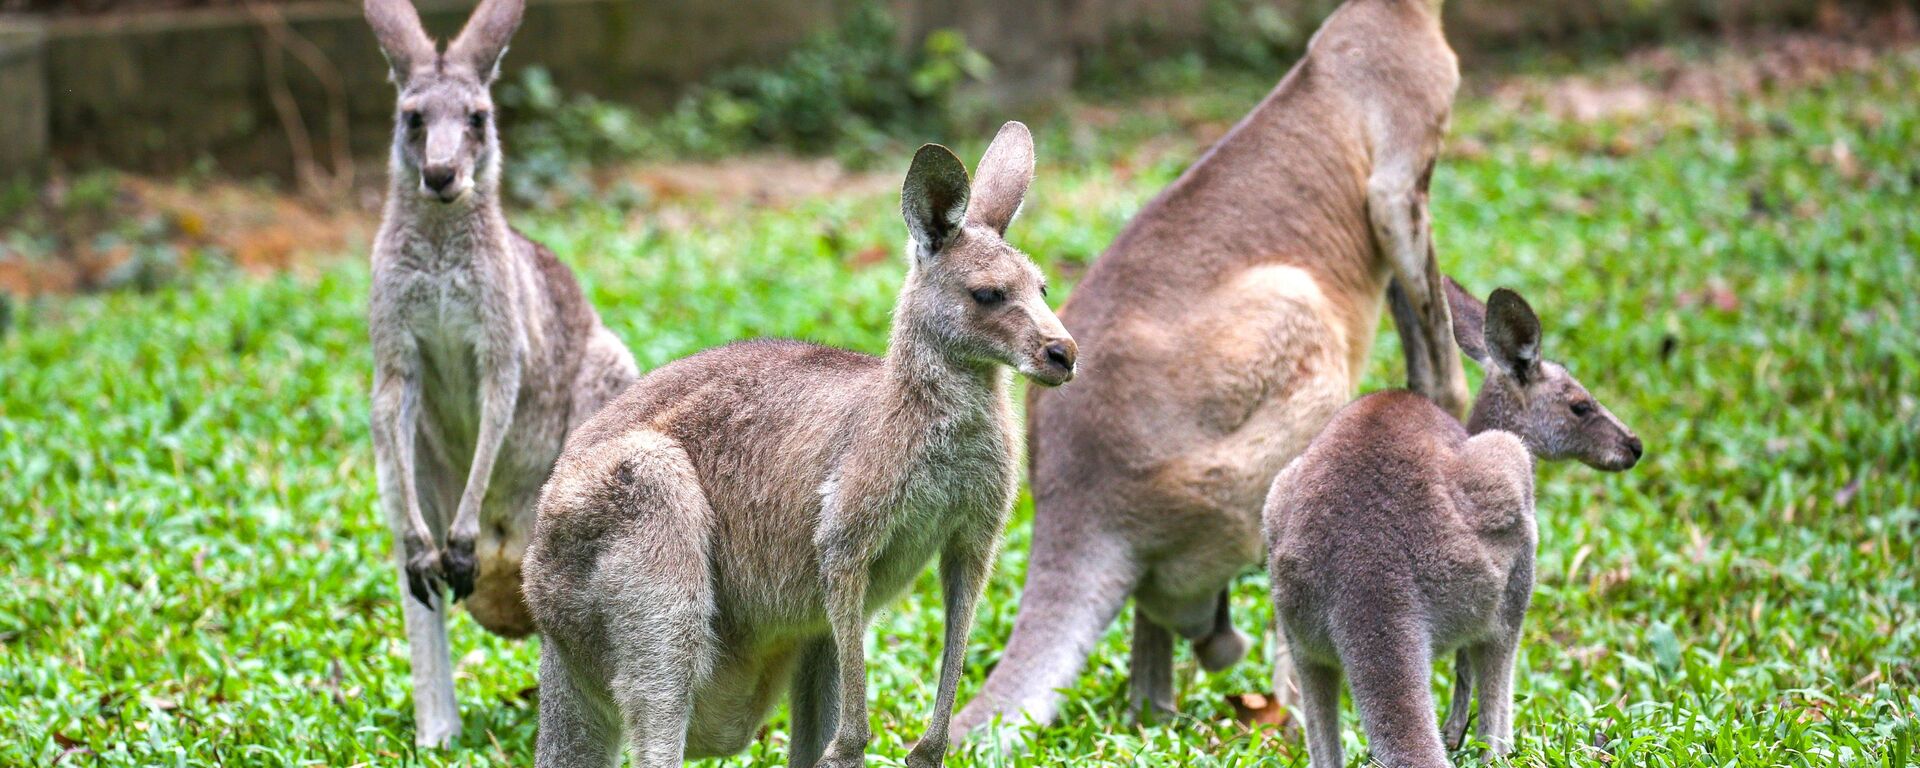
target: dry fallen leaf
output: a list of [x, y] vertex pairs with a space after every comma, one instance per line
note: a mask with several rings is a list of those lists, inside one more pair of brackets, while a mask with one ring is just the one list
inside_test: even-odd
[[885, 262], [891, 254], [891, 250], [886, 245], [873, 245], [853, 253], [848, 260], [849, 265], [857, 270], [872, 267]]
[[1286, 726], [1290, 720], [1290, 713], [1274, 696], [1256, 692], [1225, 696], [1226, 700], [1235, 709], [1235, 720], [1244, 725]]
[[160, 711], [172, 711], [178, 709], [180, 705], [176, 700], [170, 698], [158, 696], [141, 696], [141, 704], [149, 710]]
[[1856, 497], [1862, 487], [1864, 475], [1856, 477], [1835, 493], [1833, 500], [1836, 507], [1845, 508]]

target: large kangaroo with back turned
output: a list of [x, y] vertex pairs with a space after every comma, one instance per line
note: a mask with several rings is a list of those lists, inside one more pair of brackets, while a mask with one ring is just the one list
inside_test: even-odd
[[373, 246], [369, 322], [375, 364], [371, 423], [381, 502], [403, 560], [404, 614], [411, 654], [417, 741], [443, 745], [459, 733], [459, 722], [441, 591], [444, 585], [489, 632], [517, 638], [535, 629], [520, 592], [520, 561], [534, 518], [535, 502], [569, 431], [638, 377], [634, 359], [588, 304], [570, 270], [549, 251], [509, 228], [498, 199], [501, 156], [488, 90], [523, 11], [523, 0], [483, 0], [459, 35], [439, 53], [408, 0], [366, 0], [365, 13], [389, 62], [399, 94], [385, 214]]
[[1468, 400], [1433, 251], [1426, 204], [1427, 186], [1458, 82], [1457, 63], [1440, 30], [1438, 0], [1350, 0], [1328, 17], [1303, 58], [1258, 107], [1136, 217], [1075, 290], [1060, 315], [1087, 352], [1075, 386], [1031, 395], [1029, 427], [1035, 518], [1028, 574], [1011, 639], [980, 694], [956, 719], [956, 730], [975, 729], [998, 715], [1049, 723], [1092, 648], [1131, 594], [1135, 599], [1131, 694], [1134, 705], [1172, 711], [1172, 634], [1190, 639], [1204, 667], [1222, 669], [1243, 657], [1249, 642], [1230, 622], [1226, 592], [1232, 577], [1262, 562], [1260, 514], [1271, 479], [1352, 396], [1377, 328], [1382, 293], [1389, 295], [1412, 387], [1459, 416]]
[[1073, 375], [1075, 346], [1045, 302], [1043, 278], [1034, 264], [1002, 238], [1033, 177], [1033, 144], [1025, 126], [1008, 122], [986, 152], [970, 190], [962, 163], [943, 146], [922, 146], [907, 175], [901, 203], [913, 250], [885, 358], [790, 341], [745, 341], [686, 358], [650, 373], [573, 435], [541, 499], [538, 528], [527, 558], [526, 593], [543, 636], [537, 764], [544, 767], [610, 766], [617, 762], [623, 732], [631, 741], [635, 766], [653, 768], [737, 752], [749, 745], [783, 690], [791, 686], [790, 766], [846, 768], [863, 764], [868, 735], [865, 629], [871, 614], [908, 586], [933, 555], [939, 554], [946, 629], [933, 715], [907, 766], [940, 766], [974, 610], [1017, 486], [1017, 447], [1006, 368], [1015, 368], [1045, 386], [1060, 385]]
[[[1469, 698], [1478, 693], [1481, 740], [1497, 755], [1512, 750], [1512, 682], [1516, 653], [1533, 586], [1536, 531], [1533, 487], [1534, 459], [1575, 459], [1604, 471], [1625, 471], [1643, 456], [1643, 443], [1562, 366], [1542, 359], [1540, 322], [1526, 302], [1510, 290], [1496, 290], [1485, 306], [1447, 280], [1459, 346], [1487, 371], [1466, 426], [1421, 396], [1403, 391], [1373, 393], [1344, 408], [1272, 484], [1265, 512], [1275, 613], [1297, 668], [1310, 761], [1317, 768], [1343, 768], [1338, 684], [1344, 669], [1373, 754], [1369, 764], [1403, 768], [1447, 768], [1446, 744], [1459, 746], [1466, 730]], [[1435, 721], [1430, 676], [1434, 657], [1456, 651], [1455, 687], [1443, 740]]]

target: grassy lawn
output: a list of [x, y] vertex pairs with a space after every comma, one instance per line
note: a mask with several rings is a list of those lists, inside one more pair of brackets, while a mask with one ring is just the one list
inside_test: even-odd
[[[1723, 101], [1675, 100], [1582, 122], [1479, 90], [1463, 98], [1432, 194], [1442, 265], [1480, 293], [1502, 284], [1523, 292], [1543, 314], [1548, 347], [1648, 442], [1648, 460], [1622, 476], [1554, 464], [1539, 473], [1540, 581], [1519, 666], [1516, 765], [1906, 766], [1920, 736], [1920, 312], [1920, 53], [1882, 53], [1877, 70]], [[357, 253], [315, 273], [266, 279], [203, 278], [148, 294], [122, 293], [22, 304], [0, 347], [0, 765], [133, 765], [531, 764], [537, 644], [499, 641], [459, 614], [453, 630], [466, 730], [456, 751], [416, 753], [390, 540], [377, 511], [367, 416], [366, 267]], [[904, 150], [883, 185], [801, 202], [656, 201], [633, 210], [589, 203], [515, 219], [578, 269], [607, 321], [648, 367], [742, 336], [792, 336], [879, 353], [904, 262], [895, 188]], [[1042, 165], [1025, 214], [1009, 234], [1066, 287], [1133, 213], [1271, 84], [1269, 78], [1209, 78], [1183, 95], [1092, 105], [1035, 124]], [[1180, 650], [1181, 721], [1141, 728], [1126, 713], [1123, 616], [1070, 695], [1061, 725], [1031, 733], [1027, 754], [961, 753], [949, 765], [1305, 765], [1297, 742], [1235, 723], [1227, 695], [1268, 690], [1270, 630], [1246, 664], [1207, 676]], [[926, 724], [942, 619], [931, 573], [872, 628], [873, 765], [897, 765]], [[963, 698], [975, 691], [1012, 625], [1030, 529], [1022, 502], [973, 636]], [[1268, 625], [1264, 577], [1248, 572], [1234, 593], [1243, 628]], [[783, 765], [784, 717], [747, 753], [719, 765]], [[1397, 347], [1384, 332], [1366, 389], [1397, 382]], [[1365, 755], [1349, 708], [1348, 754]], [[986, 130], [960, 152], [977, 159]]]

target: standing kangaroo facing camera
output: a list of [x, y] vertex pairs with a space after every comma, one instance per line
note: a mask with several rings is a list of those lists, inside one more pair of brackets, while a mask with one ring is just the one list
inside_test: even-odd
[[1410, 387], [1464, 417], [1468, 385], [1452, 340], [1427, 206], [1428, 185], [1459, 79], [1456, 59], [1441, 30], [1437, 0], [1348, 0], [1324, 21], [1303, 58], [1260, 104], [1136, 217], [1092, 267], [1059, 314], [1088, 353], [1074, 387], [1029, 391], [1028, 417], [1034, 510], [1030, 558], [1012, 634], [979, 695], [955, 719], [962, 733], [1004, 717], [1009, 725], [1050, 722], [1105, 629], [1134, 598], [1130, 696], [1142, 716], [1175, 710], [1174, 638], [1188, 639], [1202, 668], [1218, 671], [1239, 661], [1250, 640], [1232, 624], [1228, 589], [1234, 578], [1263, 562], [1260, 514], [1271, 480], [1353, 395], [1377, 333], [1384, 295], [1402, 344]]
[[609, 766], [618, 761], [621, 733], [631, 739], [635, 766], [655, 768], [744, 750], [789, 684], [792, 725], [789, 766], [862, 766], [868, 737], [865, 629], [870, 616], [906, 588], [937, 552], [945, 607], [944, 649], [933, 715], [906, 763], [918, 768], [942, 764], [969, 628], [1018, 480], [1007, 366], [1051, 387], [1072, 378], [1076, 346], [1046, 303], [1043, 277], [1031, 261], [1002, 238], [1034, 174], [1033, 144], [1025, 125], [1007, 123], [982, 158], [971, 191], [963, 164], [943, 146], [922, 146], [907, 173], [901, 201], [912, 251], [885, 358], [791, 341], [748, 341], [709, 350], [653, 371], [574, 434], [541, 498], [538, 527], [526, 563], [526, 593], [542, 636], [538, 766]]
[[1353, 402], [1274, 480], [1265, 510], [1274, 609], [1297, 670], [1310, 763], [1319, 768], [1344, 767], [1339, 726], [1339, 681], [1344, 667], [1376, 763], [1394, 768], [1437, 768], [1449, 765], [1429, 686], [1434, 656], [1457, 650], [1455, 691], [1446, 721], [1446, 744], [1458, 747], [1466, 731], [1469, 695], [1479, 696], [1479, 738], [1498, 754], [1512, 749], [1512, 675], [1522, 624], [1532, 593], [1536, 541], [1532, 459], [1575, 459], [1604, 471], [1626, 471], [1642, 457], [1643, 443], [1560, 365], [1540, 359], [1540, 325], [1530, 306], [1515, 293], [1500, 288], [1484, 307], [1448, 278], [1447, 289], [1459, 346], [1487, 372], [1466, 427], [1426, 398], [1406, 391], [1376, 393]]
[[369, 325], [375, 363], [371, 423], [381, 502], [403, 561], [404, 614], [412, 663], [417, 741], [428, 746], [446, 744], [460, 731], [441, 590], [447, 586], [483, 627], [501, 636], [520, 637], [534, 630], [520, 590], [520, 565], [539, 493], [570, 430], [637, 378], [636, 364], [624, 345], [603, 326], [571, 273], [550, 251], [509, 228], [498, 199], [501, 157], [488, 89], [521, 15], [524, 0], [484, 0], [444, 53], [438, 52], [408, 0], [366, 0], [365, 13], [388, 60], [399, 96], [384, 217], [372, 249]]

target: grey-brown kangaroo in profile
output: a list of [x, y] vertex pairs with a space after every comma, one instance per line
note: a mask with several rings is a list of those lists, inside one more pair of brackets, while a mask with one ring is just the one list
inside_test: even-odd
[[1406, 391], [1375, 393], [1351, 403], [1274, 481], [1265, 509], [1274, 610], [1297, 670], [1310, 762], [1322, 768], [1344, 766], [1339, 727], [1339, 681], [1344, 667], [1376, 764], [1399, 768], [1439, 768], [1449, 765], [1432, 703], [1430, 676], [1434, 656], [1457, 651], [1455, 694], [1446, 721], [1447, 743], [1457, 748], [1466, 730], [1469, 695], [1479, 695], [1479, 737], [1497, 754], [1512, 750], [1512, 667], [1532, 589], [1536, 541], [1532, 459], [1572, 459], [1605, 471], [1626, 471], [1643, 456], [1642, 442], [1561, 366], [1540, 358], [1540, 324], [1529, 305], [1512, 291], [1496, 290], [1485, 307], [1447, 280], [1460, 348], [1486, 368], [1486, 377], [1466, 426], [1425, 398]]
[[790, 341], [751, 341], [710, 350], [653, 371], [572, 436], [540, 503], [539, 524], [527, 560], [526, 593], [543, 636], [537, 764], [549, 768], [614, 765], [622, 732], [631, 739], [635, 766], [678, 766], [684, 759], [731, 754], [748, 746], [783, 690], [791, 686], [790, 766], [862, 766], [868, 735], [864, 632], [871, 614], [904, 590], [938, 553], [947, 627], [934, 713], [906, 763], [917, 768], [941, 765], [969, 628], [1017, 482], [1017, 450], [1006, 367], [1052, 387], [1073, 377], [1075, 345], [1045, 302], [1043, 277], [1029, 259], [1002, 238], [1033, 177], [1033, 145], [1026, 126], [1008, 122], [988, 148], [971, 187], [961, 162], [943, 146], [924, 145], [914, 157], [901, 197], [912, 253], [885, 358]]
[[403, 561], [404, 614], [411, 654], [417, 741], [444, 745], [460, 731], [442, 599], [444, 585], [487, 630], [512, 638], [534, 630], [520, 591], [520, 561], [534, 518], [534, 504], [569, 431], [638, 377], [635, 362], [623, 344], [602, 325], [571, 273], [551, 252], [509, 228], [499, 202], [501, 154], [488, 90], [510, 37], [520, 21], [524, 0], [484, 0], [444, 53], [437, 51], [408, 0], [367, 0], [365, 10], [399, 90], [384, 217], [373, 246], [369, 322], [375, 364], [371, 422], [381, 502]]
[[975, 728], [1003, 714], [1015, 721], [1049, 722], [1099, 637], [1131, 595], [1135, 600], [1131, 690], [1134, 706], [1171, 711], [1173, 634], [1189, 638], [1203, 667], [1223, 669], [1244, 655], [1249, 642], [1230, 622], [1226, 590], [1235, 576], [1262, 563], [1260, 511], [1272, 478], [1350, 398], [1377, 332], [1382, 295], [1389, 294], [1413, 389], [1463, 415], [1467, 386], [1452, 340], [1427, 215], [1427, 186], [1458, 82], [1456, 61], [1429, 0], [1349, 0], [1325, 21], [1303, 58], [1262, 103], [1135, 218], [1075, 290], [1060, 315], [1087, 352], [1074, 387], [1031, 393], [1028, 416], [1035, 515], [1027, 577], [1011, 638], [979, 697], [956, 716], [956, 730]]

